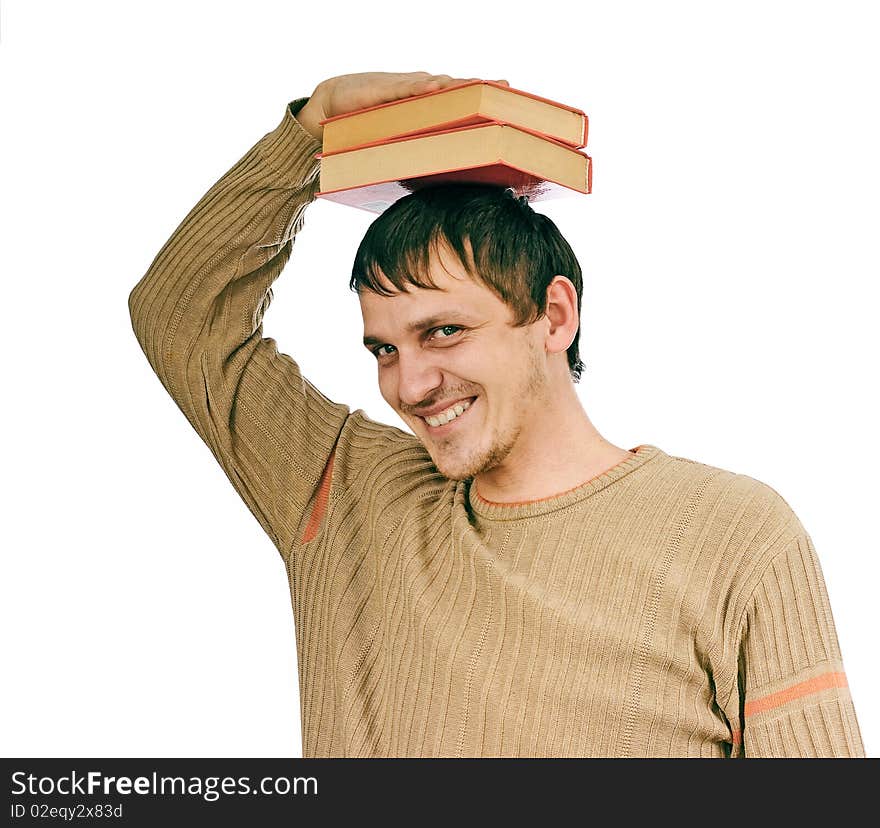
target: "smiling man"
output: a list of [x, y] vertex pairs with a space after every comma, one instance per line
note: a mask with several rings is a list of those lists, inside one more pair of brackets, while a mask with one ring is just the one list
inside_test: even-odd
[[364, 344], [375, 356], [381, 393], [413, 433], [382, 424], [323, 396], [262, 331], [263, 316], [316, 190], [322, 118], [463, 81], [424, 73], [367, 73], [334, 77], [288, 105], [280, 124], [260, 140], [198, 201], [128, 297], [134, 331], [153, 369], [276, 546], [286, 566], [296, 627], [304, 756], [607, 756], [622, 757], [863, 756], [864, 752], [816, 550], [799, 519], [775, 489], [753, 478], [668, 454], [650, 443], [623, 450], [599, 436], [578, 399], [581, 271], [571, 249], [552, 222], [504, 189], [466, 184], [426, 189], [400, 200], [374, 221], [358, 248], [350, 281], [361, 304]]
[[[582, 370], [578, 349], [581, 273], [573, 253], [551, 221], [495, 186], [464, 185], [427, 189], [399, 202], [372, 224], [356, 255], [350, 286], [358, 292], [365, 327], [364, 344], [377, 359], [380, 392], [423, 443], [439, 472], [452, 480], [478, 479], [481, 496], [502, 501], [533, 499], [571, 487], [633, 455], [604, 441], [589, 420], [573, 388]], [[508, 261], [498, 265], [498, 246], [506, 247]], [[572, 441], [559, 441], [558, 434], [572, 434]], [[563, 269], [568, 276], [554, 274], [554, 265]]]

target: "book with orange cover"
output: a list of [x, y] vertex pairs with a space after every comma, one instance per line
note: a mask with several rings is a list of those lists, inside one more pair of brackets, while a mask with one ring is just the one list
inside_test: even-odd
[[375, 141], [345, 150], [316, 153], [321, 162], [319, 197], [380, 214], [399, 199], [423, 187], [454, 182], [488, 183], [513, 188], [516, 193], [535, 201], [591, 191], [592, 165], [590, 157], [566, 144], [536, 132], [507, 123], [491, 122], [388, 140]]
[[588, 134], [588, 117], [582, 110], [492, 81], [476, 80], [330, 117], [319, 122], [323, 127], [323, 148], [325, 152], [335, 152], [382, 140], [434, 132], [492, 122], [505, 122], [539, 133], [575, 148], [586, 147]]

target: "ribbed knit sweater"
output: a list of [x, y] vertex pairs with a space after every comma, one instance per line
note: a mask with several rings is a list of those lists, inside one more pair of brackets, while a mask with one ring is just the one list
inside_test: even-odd
[[665, 453], [651, 443], [634, 447], [632, 456], [574, 489], [535, 502], [507, 505], [482, 500], [472, 481], [451, 481], [440, 475], [418, 438], [323, 396], [263, 331], [263, 317], [318, 186], [320, 144], [294, 118], [307, 98], [288, 103], [282, 120], [212, 186], [179, 225], [128, 297], [134, 332], [152, 368], [274, 544], [287, 567], [296, 633], [304, 757], [760, 757], [865, 755], [821, 570], [811, 538], [780, 493], [754, 478]]

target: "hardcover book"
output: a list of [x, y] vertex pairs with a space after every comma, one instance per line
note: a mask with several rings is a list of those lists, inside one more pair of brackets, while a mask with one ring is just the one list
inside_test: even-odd
[[582, 110], [491, 81], [477, 80], [327, 118], [319, 122], [323, 127], [323, 148], [325, 152], [335, 152], [386, 139], [427, 133], [492, 122], [506, 122], [540, 134], [576, 149], [587, 145], [588, 117]]
[[345, 150], [323, 151], [315, 156], [320, 159], [320, 189], [317, 196], [379, 214], [399, 199], [423, 187], [452, 182], [488, 183], [513, 188], [516, 193], [534, 201], [591, 191], [592, 165], [590, 157], [566, 144], [509, 123], [490, 122], [413, 136], [373, 142]]

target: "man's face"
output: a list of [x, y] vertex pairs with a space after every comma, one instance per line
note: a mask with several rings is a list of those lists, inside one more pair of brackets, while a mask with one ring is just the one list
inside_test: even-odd
[[440, 290], [412, 287], [388, 297], [361, 290], [360, 297], [366, 346], [377, 358], [380, 390], [383, 397], [423, 443], [439, 471], [449, 479], [462, 480], [495, 467], [514, 454], [536, 417], [543, 416], [541, 403], [549, 380], [540, 324], [512, 327], [513, 311], [488, 288], [472, 280], [453, 253], [444, 248], [442, 265], [432, 256], [431, 277]]

